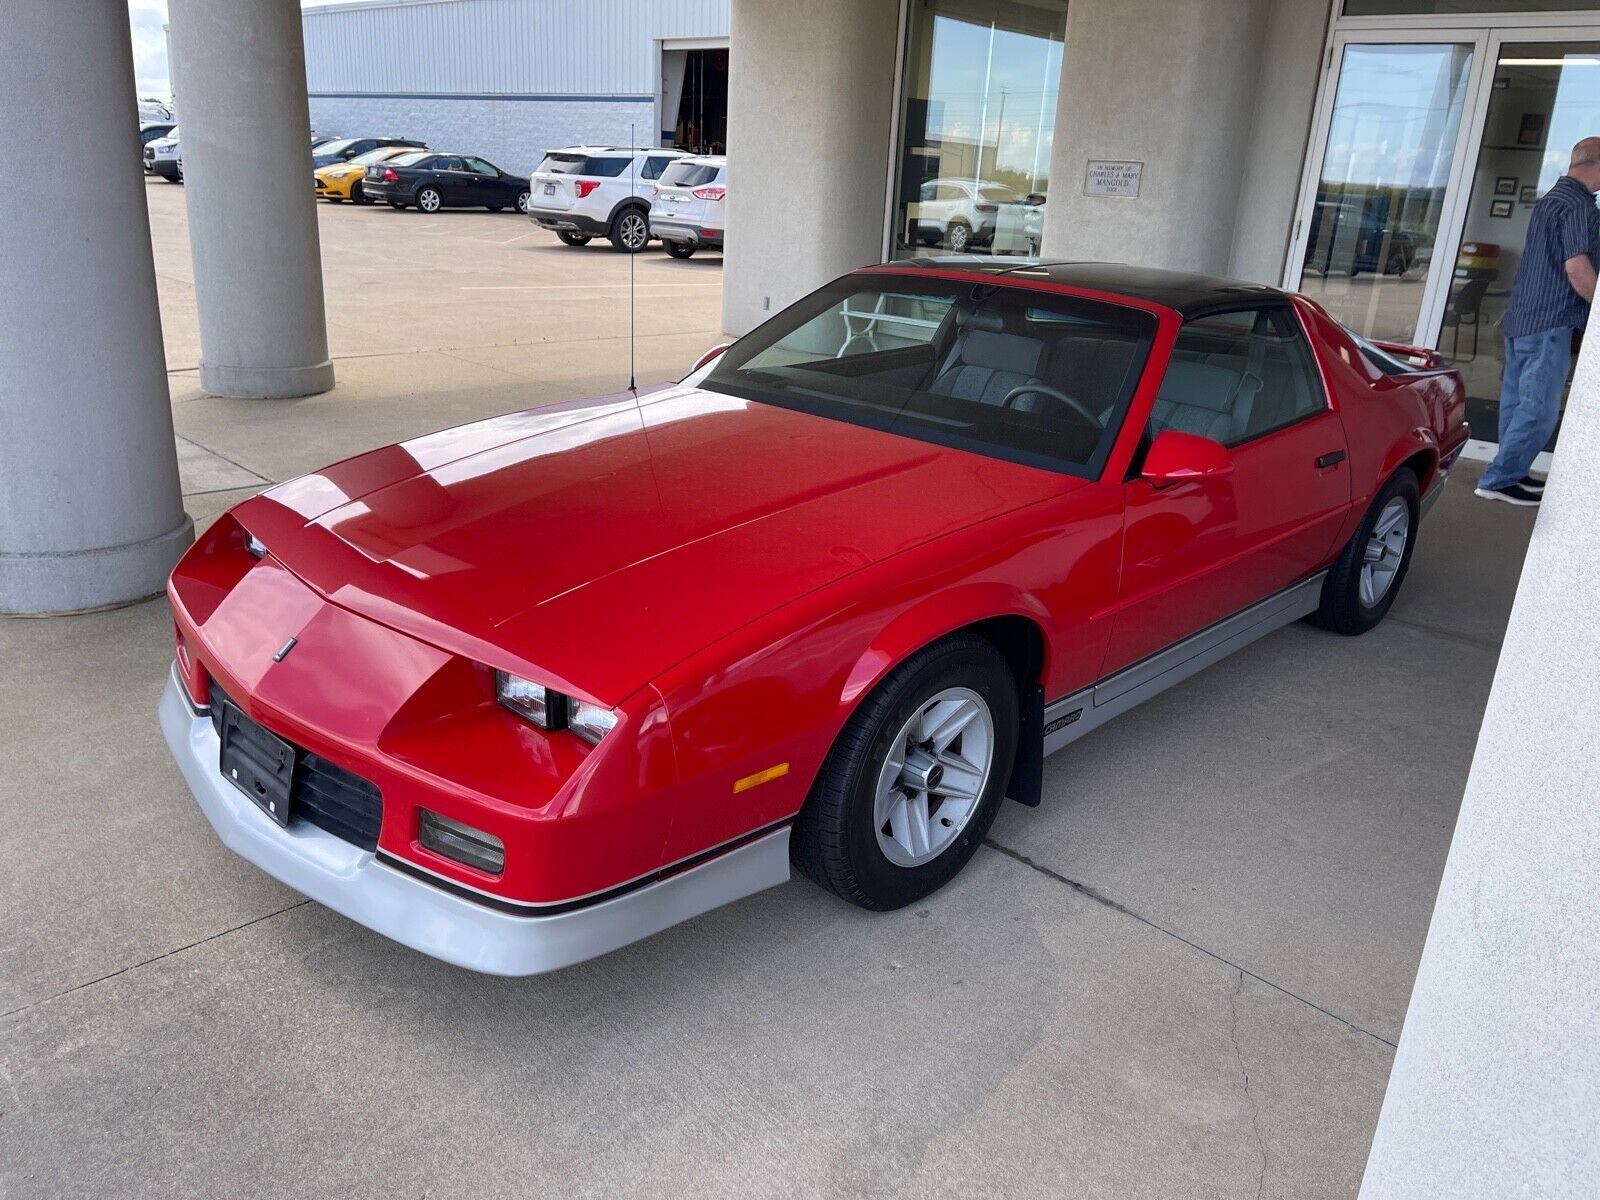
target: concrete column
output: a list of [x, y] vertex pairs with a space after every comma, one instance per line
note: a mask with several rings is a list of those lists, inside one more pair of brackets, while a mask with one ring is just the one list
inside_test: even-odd
[[318, 233], [309, 146], [309, 119], [300, 12], [297, 0], [171, 0], [170, 31], [201, 341], [200, 384], [207, 392], [238, 397], [281, 398], [319, 393], [333, 387], [334, 374], [328, 350]]
[[1544, 502], [1530, 544], [1361, 1191], [1362, 1198], [1600, 1197], [1600, 772], [1595, 755], [1600, 738], [1600, 530], [1594, 518], [1600, 502], [1600, 339], [1589, 338], [1580, 357]]
[[729, 177], [723, 329], [740, 335], [802, 295], [854, 267], [882, 260], [899, 9], [898, 0], [808, 0], [804, 4], [770, 0], [732, 0], [730, 18]]
[[[1224, 274], [1230, 264], [1240, 183], [1250, 146], [1261, 53], [1270, 14], [1267, 0], [1072, 0], [1069, 9], [1042, 252], [1047, 257], [1101, 260]], [[1084, 196], [1085, 170], [1090, 159], [1140, 161], [1144, 166], [1138, 199]]]
[[0, 290], [0, 613], [74, 612], [154, 595], [193, 534], [181, 502], [142, 171], [127, 6], [120, 0], [8, 0], [0, 27], [0, 107], [8, 126], [8, 159], [34, 177], [79, 165], [91, 173], [79, 186], [20, 190], [0, 221], [0, 260], [7, 276]]

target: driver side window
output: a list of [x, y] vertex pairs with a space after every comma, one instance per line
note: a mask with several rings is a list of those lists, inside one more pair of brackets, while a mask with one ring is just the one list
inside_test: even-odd
[[1231, 447], [1275, 431], [1326, 409], [1326, 399], [1319, 372], [1298, 322], [1287, 305], [1276, 305], [1203, 315], [1186, 322], [1178, 336], [1152, 412], [1150, 436], [1167, 428], [1206, 437]]

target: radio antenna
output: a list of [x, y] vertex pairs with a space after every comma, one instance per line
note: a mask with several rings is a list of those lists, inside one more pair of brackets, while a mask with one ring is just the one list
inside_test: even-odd
[[[629, 278], [628, 306], [629, 324], [629, 376], [628, 389], [637, 395], [635, 367], [635, 288], [634, 281], [636, 252], [628, 252]], [[637, 166], [638, 144], [635, 124], [630, 122], [630, 191], [637, 197]], [[646, 228], [646, 244], [648, 239], [648, 232]]]

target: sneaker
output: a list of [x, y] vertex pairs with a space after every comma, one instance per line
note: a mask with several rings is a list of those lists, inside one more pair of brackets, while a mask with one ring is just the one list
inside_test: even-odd
[[1545, 487], [1545, 481], [1537, 478], [1530, 474], [1525, 476], [1519, 481], [1517, 485], [1525, 490], [1539, 494], [1541, 494]]
[[1481, 486], [1475, 489], [1475, 494], [1483, 499], [1502, 501], [1519, 506], [1538, 506], [1541, 502], [1542, 494], [1524, 487], [1520, 484], [1511, 484], [1503, 487], [1488, 489]]

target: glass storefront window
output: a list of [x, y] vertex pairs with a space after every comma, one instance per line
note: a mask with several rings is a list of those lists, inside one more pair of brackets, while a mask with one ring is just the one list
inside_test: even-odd
[[901, 259], [939, 248], [949, 252], [1012, 255], [1037, 254], [1042, 233], [1065, 31], [1067, 0], [912, 0], [908, 14], [890, 256]]
[[1491, 437], [1498, 426], [1498, 400], [1505, 345], [1496, 327], [1506, 308], [1534, 204], [1566, 171], [1575, 142], [1600, 133], [1600, 42], [1506, 43], [1498, 54], [1482, 138], [1472, 176], [1464, 226], [1439, 340], [1439, 349], [1460, 370], [1468, 386], [1468, 418], [1478, 435]]
[[1368, 337], [1409, 341], [1415, 336], [1440, 224], [1464, 107], [1473, 54], [1471, 44], [1350, 44], [1344, 47], [1316, 195], [1308, 220], [1300, 291], [1318, 300], [1346, 326]]

